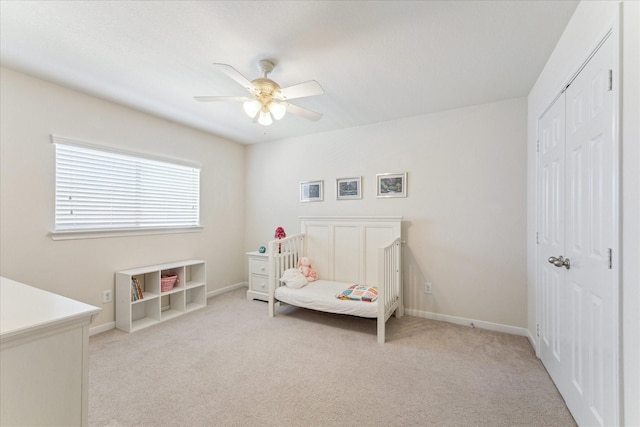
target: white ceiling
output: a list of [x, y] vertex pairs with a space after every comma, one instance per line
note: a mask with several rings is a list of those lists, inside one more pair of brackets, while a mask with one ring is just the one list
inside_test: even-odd
[[[145, 1], [0, 1], [0, 58], [2, 65], [243, 143], [255, 143], [357, 126], [528, 95], [579, 1]], [[318, 123], [290, 115], [266, 128], [246, 117], [239, 102], [197, 103], [193, 95], [222, 95], [245, 96], [248, 92], [227, 76], [213, 69], [212, 63], [229, 63], [250, 80], [260, 77], [256, 64], [263, 57], [278, 63], [270, 77], [283, 87], [310, 80], [317, 80], [325, 90], [325, 95], [298, 99], [291, 103], [325, 114]]]

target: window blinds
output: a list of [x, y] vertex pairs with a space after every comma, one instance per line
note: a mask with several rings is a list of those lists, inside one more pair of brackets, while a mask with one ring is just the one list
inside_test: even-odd
[[56, 164], [55, 231], [98, 231], [135, 229], [199, 227], [199, 193], [200, 169], [178, 164], [66, 143], [59, 138], [52, 137], [55, 145]]

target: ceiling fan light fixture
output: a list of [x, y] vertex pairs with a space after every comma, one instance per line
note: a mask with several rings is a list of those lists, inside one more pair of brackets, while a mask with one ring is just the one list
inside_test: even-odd
[[271, 115], [268, 110], [269, 109], [265, 108], [261, 110], [259, 115], [258, 122], [260, 125], [267, 126], [271, 125], [273, 122]]
[[250, 118], [254, 118], [259, 111], [260, 111], [262, 107], [260, 103], [256, 100], [253, 100], [249, 101], [245, 101], [243, 104], [243, 108], [245, 112]]
[[274, 102], [271, 102], [268, 107], [270, 112], [275, 120], [279, 120], [283, 118], [285, 116], [286, 112], [286, 106], [282, 104]]
[[267, 59], [258, 61], [258, 68], [261, 73], [262, 77], [250, 81], [229, 64], [214, 63], [215, 68], [234, 80], [250, 93], [250, 97], [234, 96], [199, 96], [193, 97], [198, 101], [203, 102], [226, 101], [239, 101], [243, 103], [243, 109], [248, 117], [253, 119], [263, 126], [270, 126], [274, 120], [281, 120], [288, 113], [300, 116], [309, 120], [316, 121], [322, 118], [322, 114], [289, 103], [289, 100], [299, 98], [324, 94], [323, 88], [315, 80], [311, 80], [282, 88], [274, 81], [268, 78], [269, 73], [273, 71], [276, 62]]

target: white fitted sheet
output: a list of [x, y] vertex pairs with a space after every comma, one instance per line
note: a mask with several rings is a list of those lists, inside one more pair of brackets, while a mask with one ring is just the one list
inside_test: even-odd
[[309, 283], [301, 289], [293, 289], [286, 286], [281, 286], [276, 289], [274, 294], [276, 299], [282, 302], [301, 307], [327, 312], [352, 315], [360, 317], [377, 318], [378, 301], [368, 302], [345, 300], [338, 299], [335, 295], [343, 291], [354, 284], [350, 283], [321, 280]]

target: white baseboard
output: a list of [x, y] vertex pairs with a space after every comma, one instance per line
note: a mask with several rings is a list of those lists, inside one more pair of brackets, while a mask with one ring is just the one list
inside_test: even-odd
[[527, 329], [527, 337], [537, 356], [538, 353], [537, 350], [537, 341], [533, 335], [532, 335], [530, 330]]
[[248, 282], [239, 282], [239, 283], [232, 285], [219, 289], [214, 290], [207, 293], [207, 298], [210, 298], [230, 291], [244, 287], [248, 287]]
[[[208, 292], [207, 294], [207, 298], [213, 297], [230, 291], [236, 289], [243, 287], [248, 287], [248, 282], [241, 282], [236, 284], [223, 288]], [[90, 336], [110, 330], [115, 328], [115, 320], [89, 329], [89, 334]]]
[[407, 315], [445, 322], [472, 327], [489, 330], [527, 337], [531, 342], [531, 337], [528, 329], [478, 320], [429, 312], [404, 308]]
[[89, 334], [90, 336], [110, 330], [115, 328], [115, 321], [112, 321], [89, 329]]

